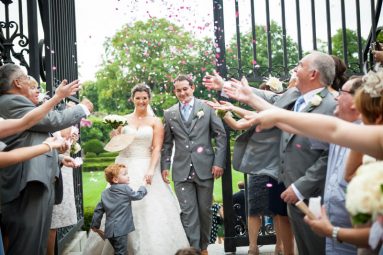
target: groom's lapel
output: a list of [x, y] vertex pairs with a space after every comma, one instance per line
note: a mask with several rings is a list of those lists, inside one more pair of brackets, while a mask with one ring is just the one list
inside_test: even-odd
[[176, 122], [178, 122], [182, 129], [187, 133], [188, 133], [188, 131], [184, 124], [181, 114], [180, 109], [180, 104], [179, 102], [173, 106], [172, 113], [172, 118], [175, 119]]
[[195, 125], [198, 120], [199, 119], [197, 114], [199, 110], [203, 109], [202, 108], [201, 105], [201, 101], [196, 98], [195, 97], [194, 102], [195, 102], [194, 107], [192, 114], [192, 122], [189, 130], [189, 134], [192, 131]]

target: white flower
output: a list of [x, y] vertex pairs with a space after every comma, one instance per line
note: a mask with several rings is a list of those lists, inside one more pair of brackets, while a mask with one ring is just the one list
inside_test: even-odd
[[310, 102], [311, 104], [311, 105], [315, 106], [319, 106], [321, 104], [322, 98], [320, 95], [316, 94], [315, 97], [314, 95]]
[[375, 71], [370, 71], [365, 75], [363, 77], [363, 87], [364, 92], [368, 93], [372, 98], [380, 97], [382, 95], [383, 87], [383, 68], [378, 65], [377, 65], [374, 70]]
[[370, 215], [373, 220], [375, 220], [376, 216], [383, 213], [383, 193], [382, 189], [383, 181], [383, 162], [381, 161], [379, 162], [371, 163], [366, 165], [362, 165], [358, 170], [356, 175], [351, 181], [348, 186], [347, 190], [346, 199], [346, 207], [349, 212], [353, 218], [353, 221], [359, 223], [366, 223], [364, 222], [360, 222], [360, 218], [358, 219], [358, 215], [363, 214]]
[[110, 124], [115, 130], [118, 126], [127, 124], [127, 121], [125, 117], [117, 115], [108, 115], [103, 118], [103, 122], [109, 124]]
[[196, 115], [197, 115], [198, 119], [199, 119], [204, 116], [204, 112], [202, 109], [198, 111]]
[[283, 86], [281, 81], [277, 78], [270, 75], [269, 78], [267, 78], [264, 80], [269, 87], [270, 87], [271, 91], [276, 92], [274, 93], [279, 93], [283, 91]]
[[81, 147], [79, 143], [76, 143], [72, 144], [71, 148], [71, 152], [72, 154], [76, 154], [81, 151], [82, 148]]

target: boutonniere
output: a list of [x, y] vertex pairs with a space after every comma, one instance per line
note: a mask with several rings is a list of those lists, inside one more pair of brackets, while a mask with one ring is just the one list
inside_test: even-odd
[[198, 118], [199, 119], [203, 117], [204, 116], [204, 112], [203, 109], [200, 109], [197, 113], [196, 115]]
[[321, 103], [322, 102], [322, 98], [320, 94], [317, 94], [310, 100], [310, 104], [313, 106], [319, 106]]

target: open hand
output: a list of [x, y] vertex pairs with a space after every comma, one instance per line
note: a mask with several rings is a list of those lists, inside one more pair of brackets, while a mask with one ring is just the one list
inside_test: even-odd
[[76, 166], [75, 158], [74, 160], [72, 157], [68, 156], [64, 156], [64, 157], [61, 162], [64, 166], [72, 168], [75, 168]]
[[256, 130], [258, 132], [263, 131], [261, 130], [269, 129], [273, 127], [277, 124], [277, 118], [281, 113], [282, 115], [282, 110], [277, 108], [271, 108], [266, 110], [256, 113], [244, 116], [245, 119], [249, 121], [251, 125], [257, 125]]
[[233, 110], [233, 106], [230, 102], [224, 101], [219, 101], [219, 102], [215, 99], [213, 97], [212, 101], [206, 101], [206, 104], [213, 108], [213, 109], [227, 111], [231, 111]]
[[51, 147], [53, 149], [58, 149], [64, 147], [62, 146], [66, 146], [66, 142], [65, 139], [61, 139], [54, 137], [51, 137], [47, 138], [44, 142], [48, 143]]
[[222, 90], [223, 84], [224, 86], [224, 81], [220, 75], [214, 70], [213, 73], [213, 75], [211, 75], [207, 73], [205, 77], [203, 79], [203, 85], [209, 90], [214, 90], [218, 91]]
[[75, 93], [81, 89], [81, 84], [80, 86], [79, 80], [75, 80], [68, 84], [68, 82], [65, 78], [57, 88], [56, 87], [55, 95], [62, 99], [63, 99], [70, 96], [75, 94]]
[[247, 81], [245, 78], [242, 78], [241, 82], [235, 79], [231, 79], [230, 86], [224, 86], [223, 89], [224, 93], [231, 98], [247, 104], [251, 100], [252, 90]]

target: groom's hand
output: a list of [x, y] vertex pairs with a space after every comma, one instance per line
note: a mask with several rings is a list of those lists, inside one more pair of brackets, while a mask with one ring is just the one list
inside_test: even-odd
[[168, 176], [169, 176], [169, 170], [163, 170], [161, 173], [163, 181], [168, 184], [170, 183]]
[[217, 179], [220, 178], [223, 174], [223, 168], [217, 166], [213, 166], [212, 169], [212, 174], [216, 180]]

